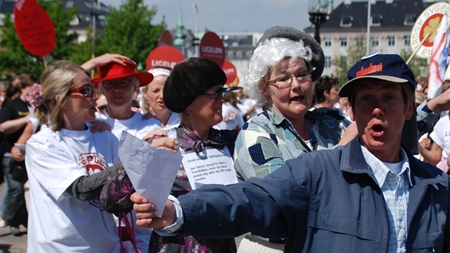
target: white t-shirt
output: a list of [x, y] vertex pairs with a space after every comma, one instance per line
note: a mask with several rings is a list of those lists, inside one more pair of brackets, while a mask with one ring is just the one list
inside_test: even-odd
[[[161, 129], [161, 125], [160, 121], [155, 118], [151, 118], [146, 120], [141, 119], [143, 115], [139, 113], [135, 113], [131, 118], [124, 120], [115, 119], [110, 117], [105, 109], [101, 112], [104, 114], [97, 114], [96, 118], [104, 121], [111, 126], [112, 132], [116, 137], [120, 140], [123, 130], [128, 133], [139, 138], [143, 138], [147, 133], [157, 129]], [[147, 228], [142, 228], [135, 225], [134, 227], [136, 243], [138, 248], [141, 252], [148, 252], [149, 243], [152, 230]], [[126, 247], [127, 251], [132, 250], [132, 246], [128, 241], [123, 245]], [[132, 210], [133, 217], [133, 221], [130, 220], [130, 225], [131, 223], [135, 224], [136, 220], [136, 213]], [[116, 217], [116, 222], [118, 225], [118, 220]], [[127, 215], [128, 220], [130, 215]], [[116, 151], [118, 153], [118, 147]]]
[[166, 130], [177, 128], [180, 124], [181, 123], [181, 119], [178, 113], [176, 113], [172, 112], [166, 125], [164, 128]]
[[91, 133], [89, 129], [82, 131], [72, 131], [64, 129], [55, 133], [48, 128], [44, 128], [28, 140], [26, 148], [26, 165], [29, 179], [31, 199], [29, 210], [28, 235], [28, 252], [119, 252], [120, 246], [117, 228], [112, 214], [98, 210], [95, 201], [80, 201], [65, 191], [79, 176], [86, 176], [104, 170], [118, 161], [118, 140], [108, 131], [100, 133]]
[[214, 128], [222, 130], [235, 130], [238, 128], [240, 129], [244, 124], [243, 116], [240, 110], [232, 105], [228, 102], [226, 102], [222, 104], [222, 111], [223, 121], [214, 126]]
[[96, 119], [104, 121], [112, 128], [112, 133], [120, 140], [123, 130], [139, 138], [143, 138], [146, 134], [154, 130], [162, 128], [160, 121], [155, 118], [151, 118], [146, 120], [142, 119], [143, 115], [139, 113], [135, 113], [131, 118], [122, 120], [115, 119], [110, 117], [107, 113], [106, 109], [102, 110], [102, 114], [96, 113]]
[[433, 131], [430, 135], [431, 139], [438, 145], [442, 148], [442, 155], [444, 158], [448, 156], [449, 153], [450, 155], [450, 121], [448, 116], [446, 116], [440, 118], [434, 127]]

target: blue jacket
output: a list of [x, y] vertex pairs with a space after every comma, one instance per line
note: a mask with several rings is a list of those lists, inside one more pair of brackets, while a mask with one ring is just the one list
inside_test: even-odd
[[[250, 231], [265, 237], [287, 237], [285, 252], [387, 252], [389, 227], [385, 201], [371, 169], [366, 163], [362, 153], [359, 140], [356, 138], [345, 146], [334, 149], [308, 153], [286, 162], [283, 167], [263, 179], [253, 178], [245, 182], [231, 186], [205, 186], [179, 198], [184, 212], [184, 234], [191, 234], [201, 237], [236, 236]], [[407, 241], [407, 252], [450, 252], [449, 246], [450, 238], [447, 214], [449, 199], [449, 177], [437, 168], [416, 159], [407, 150], [411, 172], [412, 187], [410, 191], [407, 215], [408, 234]]]

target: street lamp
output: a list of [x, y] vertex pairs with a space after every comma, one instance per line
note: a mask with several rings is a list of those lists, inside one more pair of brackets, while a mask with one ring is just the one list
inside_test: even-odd
[[327, 19], [329, 14], [329, 6], [330, 4], [328, 0], [310, 0], [309, 3], [309, 8], [310, 22], [314, 25], [315, 29], [314, 38], [319, 44], [321, 43], [320, 34], [319, 29], [320, 31], [320, 25], [324, 23]]
[[[194, 39], [196, 42], [197, 43], [198, 27], [198, 6], [196, 4], [192, 4], [192, 7], [195, 8], [196, 14], [195, 26], [195, 30]], [[199, 54], [198, 53], [198, 47], [199, 46], [195, 45], [195, 55], [197, 58]]]

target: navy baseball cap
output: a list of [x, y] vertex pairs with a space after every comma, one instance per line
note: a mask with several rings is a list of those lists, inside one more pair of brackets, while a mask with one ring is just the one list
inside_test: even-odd
[[416, 84], [414, 75], [411, 70], [405, 62], [399, 55], [393, 54], [381, 54], [378, 52], [362, 57], [347, 73], [348, 81], [342, 86], [339, 92], [339, 97], [349, 97], [352, 93], [356, 86], [361, 80], [370, 79], [377, 79], [397, 83], [408, 83], [414, 90]]

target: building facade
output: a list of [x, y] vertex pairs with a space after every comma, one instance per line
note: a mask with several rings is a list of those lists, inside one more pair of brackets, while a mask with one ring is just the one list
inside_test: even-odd
[[[410, 46], [411, 32], [412, 28], [416, 20], [425, 9], [432, 3], [419, 0], [381, 0], [377, 1], [372, 1], [371, 8], [369, 53], [379, 51], [385, 54], [402, 54], [403, 49], [407, 52], [413, 52]], [[352, 47], [360, 47], [366, 49], [368, 1], [356, 1], [346, 0], [331, 12], [327, 21], [320, 26], [321, 45], [323, 49], [325, 57], [325, 68], [323, 74], [328, 75], [336, 73], [336, 68], [332, 63], [334, 59], [340, 56], [347, 56]], [[314, 34], [314, 27], [309, 27], [304, 30], [313, 36]]]

